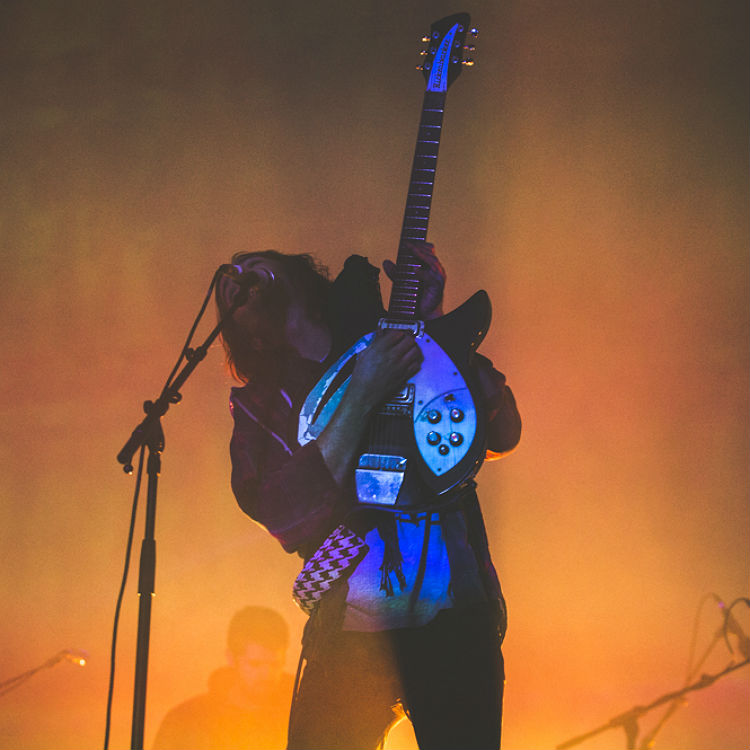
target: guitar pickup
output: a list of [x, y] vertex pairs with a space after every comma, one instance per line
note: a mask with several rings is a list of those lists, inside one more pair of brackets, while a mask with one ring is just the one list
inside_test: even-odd
[[424, 320], [407, 321], [391, 320], [385, 318], [381, 318], [378, 322], [377, 331], [388, 330], [398, 330], [410, 332], [416, 337], [421, 337], [424, 333]]
[[386, 403], [386, 406], [396, 406], [413, 404], [414, 400], [415, 388], [414, 384], [407, 382], [401, 390], [391, 396]]
[[413, 413], [413, 408], [415, 392], [415, 387], [413, 383], [406, 383], [402, 389], [393, 395], [378, 409], [377, 413], [381, 415], [397, 415], [411, 417]]
[[377, 454], [367, 453], [360, 456], [357, 468], [366, 469], [388, 471], [397, 471], [404, 472], [407, 464], [407, 458], [397, 455]]

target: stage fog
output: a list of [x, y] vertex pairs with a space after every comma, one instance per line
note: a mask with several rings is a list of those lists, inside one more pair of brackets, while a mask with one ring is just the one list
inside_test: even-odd
[[[2, 682], [42, 664], [65, 648], [89, 652], [84, 668], [66, 658], [0, 697], [0, 747], [30, 750], [100, 747], [103, 742], [113, 616], [124, 563], [134, 484], [114, 458], [171, 370], [216, 268], [238, 250], [310, 251], [336, 273], [349, 253], [360, 253], [377, 266], [396, 252], [424, 84], [418, 71], [420, 39], [435, 18], [466, 9], [480, 30], [474, 60], [449, 91], [429, 235], [448, 271], [446, 310], [483, 287], [493, 300], [493, 322], [481, 349], [507, 376], [525, 423], [516, 452], [482, 468], [478, 481], [493, 554], [509, 607], [504, 745], [509, 750], [551, 748], [686, 684], [688, 663], [714, 644], [700, 671], [713, 675], [741, 659], [734, 636], [722, 639], [719, 604], [748, 596], [748, 309], [748, 10], [745, 2], [476, 2], [465, 8], [421, 0], [409, 3], [145, 2], [6, 2], [0, 10], [0, 242], [3, 248], [2, 491]], [[237, 507], [229, 486], [230, 378], [215, 344], [162, 421], [166, 437], [156, 517], [157, 567], [150, 648], [146, 745], [168, 708], [204, 690], [208, 674], [224, 661], [226, 627], [233, 612], [248, 604], [268, 605], [283, 615], [293, 633], [287, 668], [294, 671], [304, 615], [291, 601], [291, 584], [301, 565]], [[656, 748], [741, 750], [750, 744], [747, 666], [690, 695], [657, 736]], [[129, 747], [137, 611], [138, 554], [144, 526], [141, 506], [119, 631], [111, 748]], [[581, 748], [625, 748], [622, 727], [589, 738]], [[389, 738], [389, 749], [416, 747], [406, 723]], [[659, 720], [662, 708], [640, 718], [641, 737]], [[199, 343], [216, 321], [211, 307], [198, 334]], [[748, 608], [741, 603], [732, 612], [748, 631]]]

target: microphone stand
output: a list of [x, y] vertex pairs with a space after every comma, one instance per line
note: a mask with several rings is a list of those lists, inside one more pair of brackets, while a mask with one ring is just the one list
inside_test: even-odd
[[201, 346], [185, 352], [187, 361], [180, 373], [172, 381], [167, 383], [157, 401], [146, 401], [143, 406], [146, 416], [133, 432], [117, 456], [117, 461], [122, 464], [125, 472], [131, 475], [133, 455], [143, 446], [148, 449], [147, 473], [148, 477], [145, 531], [141, 547], [138, 590], [139, 604], [131, 741], [131, 750], [143, 750], [147, 678], [152, 600], [154, 592], [156, 557], [155, 527], [158, 478], [161, 467], [161, 454], [165, 445], [164, 434], [160, 419], [168, 411], [170, 404], [178, 404], [182, 398], [179, 390], [206, 355], [210, 347], [234, 312], [246, 302], [249, 294], [249, 284], [240, 284], [230, 306]]
[[[679, 707], [685, 705], [686, 701], [680, 696], [673, 701], [667, 708], [663, 715], [651, 730], [643, 737], [639, 746], [639, 750], [649, 750], [653, 747], [656, 737], [671, 716], [676, 712]], [[714, 647], [718, 644], [722, 637], [723, 633], [723, 629], [719, 627], [703, 654], [695, 666], [688, 674], [685, 684], [687, 686], [696, 676], [707, 659]]]
[[85, 652], [78, 652], [81, 656], [76, 659], [76, 657], [72, 649], [66, 649], [59, 652], [40, 665], [25, 672], [4, 681], [0, 682], [0, 697], [19, 687], [41, 670], [53, 667], [65, 659], [76, 661], [82, 667], [86, 660], [81, 661]]
[[731, 664], [720, 672], [712, 675], [703, 674], [699, 680], [678, 690], [664, 695], [645, 706], [636, 706], [628, 711], [613, 718], [608, 722], [586, 733], [566, 741], [556, 746], [556, 750], [565, 750], [611, 728], [621, 726], [625, 730], [628, 750], [635, 750], [635, 745], [638, 733], [638, 719], [658, 706], [671, 701], [678, 701], [689, 692], [705, 688], [711, 685], [717, 680], [731, 672], [750, 664], [750, 659], [746, 659], [738, 664]]

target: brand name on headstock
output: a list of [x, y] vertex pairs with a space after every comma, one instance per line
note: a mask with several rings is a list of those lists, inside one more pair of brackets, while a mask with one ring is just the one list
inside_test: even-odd
[[450, 60], [450, 56], [456, 34], [459, 29], [459, 24], [455, 24], [443, 39], [435, 55], [428, 83], [427, 90], [435, 92], [443, 92], [447, 91], [448, 85], [448, 68]]

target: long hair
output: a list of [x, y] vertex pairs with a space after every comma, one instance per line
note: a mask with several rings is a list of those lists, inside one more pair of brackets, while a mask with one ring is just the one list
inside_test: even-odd
[[[225, 353], [226, 364], [231, 375], [240, 383], [272, 381], [279, 378], [287, 360], [293, 352], [286, 339], [285, 333], [286, 315], [290, 300], [281, 284], [274, 284], [265, 296], [268, 304], [265, 335], [254, 335], [232, 318], [228, 318], [220, 334]], [[232, 264], [240, 264], [250, 257], [261, 257], [271, 259], [281, 264], [290, 283], [292, 294], [297, 295], [310, 317], [315, 320], [326, 320], [329, 294], [331, 285], [326, 267], [309, 254], [287, 254], [272, 250], [255, 252], [239, 252], [232, 257]], [[221, 292], [218, 283], [215, 292], [217, 314], [220, 319], [230, 306]], [[259, 292], [259, 302], [264, 303], [264, 289]]]

